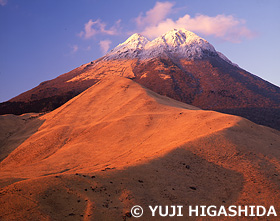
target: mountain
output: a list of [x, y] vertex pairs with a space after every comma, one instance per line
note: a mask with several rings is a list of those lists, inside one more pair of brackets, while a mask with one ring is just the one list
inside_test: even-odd
[[204, 39], [189, 31], [182, 29], [174, 29], [151, 41], [139, 34], [135, 34], [101, 58], [81, 66], [52, 80], [44, 82], [38, 86], [6, 102], [0, 104], [0, 114], [14, 113], [19, 114], [30, 112], [41, 112], [53, 110], [107, 76], [120, 76], [129, 78], [160, 94], [203, 109], [217, 111], [242, 116], [256, 123], [264, 125], [280, 130], [280, 88], [246, 71], [234, 64], [221, 53], [216, 51], [214, 47]]
[[134, 34], [123, 43], [119, 45], [106, 55], [105, 60], [110, 60], [127, 58], [132, 59], [136, 58], [142, 60], [150, 59], [159, 57], [163, 57], [167, 58], [172, 57], [176, 58], [199, 59], [203, 58], [206, 55], [212, 55], [217, 56], [217, 53], [212, 45], [208, 42], [202, 38], [191, 32], [183, 29], [174, 29], [159, 37], [151, 41], [142, 36], [138, 34]]
[[[130, 216], [129, 212], [132, 206], [141, 205], [144, 209], [143, 220], [152, 220], [149, 212], [148, 205], [184, 205], [184, 219], [186, 219], [188, 205], [207, 205], [226, 206], [233, 205], [261, 205], [267, 208], [273, 205], [278, 213], [280, 209], [279, 175], [280, 163], [280, 131], [255, 124], [243, 118], [211, 111], [205, 111], [158, 94], [127, 78], [114, 76], [105, 78], [52, 112], [43, 115], [33, 114], [25, 114], [20, 116], [8, 115], [0, 116], [0, 137], [1, 143], [0, 154], [1, 158], [0, 167], [0, 220], [124, 220]], [[278, 217], [269, 216], [271, 220]]]

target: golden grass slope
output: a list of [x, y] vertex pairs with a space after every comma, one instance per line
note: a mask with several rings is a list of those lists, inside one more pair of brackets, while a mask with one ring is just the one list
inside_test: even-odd
[[[43, 116], [32, 119], [34, 126], [25, 130], [30, 136], [23, 141], [0, 163], [0, 183], [2, 187], [0, 198], [0, 219], [67, 220], [120, 220], [131, 207], [136, 204], [142, 205], [145, 211], [149, 205], [260, 205], [268, 206], [273, 205], [280, 213], [280, 183], [279, 179], [280, 159], [280, 135], [278, 131], [258, 125], [239, 117], [199, 109], [159, 95], [126, 78], [109, 76], [57, 109]], [[147, 214], [143, 214], [146, 220], [152, 218]], [[13, 117], [8, 115], [5, 124]], [[7, 142], [4, 149], [8, 151]], [[1, 140], [5, 140], [2, 133]], [[36, 128], [40, 121], [41, 126]]]

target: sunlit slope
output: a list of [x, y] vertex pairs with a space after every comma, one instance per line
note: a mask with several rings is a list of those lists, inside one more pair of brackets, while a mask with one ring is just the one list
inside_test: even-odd
[[[57, 109], [35, 120], [43, 124], [36, 130], [0, 163], [0, 183], [3, 188], [0, 194], [0, 215], [2, 220], [21, 219], [60, 220], [120, 220], [133, 205], [139, 204], [147, 211], [149, 205], [231, 205], [262, 205], [267, 207], [273, 204], [279, 212], [280, 184], [279, 178], [280, 162], [280, 136], [278, 131], [258, 125], [239, 117], [199, 109], [159, 95], [126, 78], [110, 77], [104, 79]], [[152, 218], [146, 212], [144, 219]]]
[[[159, 95], [142, 87], [138, 84], [126, 78], [114, 77], [104, 79], [80, 95], [71, 100], [61, 107], [41, 118], [45, 121], [38, 131], [22, 144], [3, 161], [1, 165], [7, 170], [19, 171], [21, 176], [31, 170], [36, 176], [46, 173], [54, 173], [66, 170], [80, 169], [91, 170], [99, 169], [109, 165], [121, 168], [127, 165], [133, 165], [147, 158], [154, 158], [184, 144], [186, 142], [210, 134], [228, 127], [240, 120], [240, 118], [213, 112], [207, 112]], [[37, 170], [33, 171], [35, 166]]]

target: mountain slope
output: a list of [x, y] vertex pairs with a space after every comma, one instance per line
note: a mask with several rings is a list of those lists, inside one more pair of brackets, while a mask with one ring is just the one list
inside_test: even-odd
[[38, 86], [6, 102], [0, 104], [0, 114], [12, 113], [17, 114], [28, 112], [40, 112], [53, 110], [106, 76], [120, 76], [129, 78], [158, 93], [200, 108], [214, 110], [241, 116], [261, 124], [280, 130], [280, 88], [240, 68], [227, 59], [224, 55], [216, 51], [210, 43], [191, 32], [181, 29], [175, 29], [151, 41], [138, 34], [134, 34], [126, 41], [119, 45], [105, 56], [97, 60], [81, 66], [68, 73], [62, 75], [55, 79], [42, 83]]
[[[28, 138], [24, 141], [0, 163], [0, 183], [2, 188], [0, 192], [0, 212], [1, 220], [35, 220], [76, 220], [80, 219], [103, 220], [121, 220], [133, 205], [140, 205], [148, 212], [148, 205], [187, 205], [252, 205], [275, 206], [276, 211], [280, 211], [279, 196], [280, 183], [278, 177], [280, 170], [280, 135], [278, 131], [258, 125], [239, 117], [199, 109], [157, 94], [126, 78], [115, 77], [104, 79], [52, 112], [29, 120], [36, 125], [39, 120], [44, 123]], [[150, 213], [144, 213], [143, 220], [151, 219]]]

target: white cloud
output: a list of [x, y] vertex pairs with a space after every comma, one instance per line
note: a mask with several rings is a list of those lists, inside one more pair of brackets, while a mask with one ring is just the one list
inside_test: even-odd
[[174, 28], [184, 28], [193, 32], [202, 34], [207, 35], [211, 35], [217, 38], [237, 43], [241, 41], [242, 38], [251, 38], [255, 36], [253, 32], [246, 27], [246, 21], [241, 19], [236, 18], [231, 15], [225, 15], [221, 14], [213, 17], [205, 15], [199, 14], [193, 17], [186, 13], [184, 16], [174, 20], [170, 18], [166, 18], [168, 14], [172, 13], [173, 3], [167, 2], [161, 3], [157, 2], [153, 9], [149, 10], [144, 18], [141, 13], [136, 19], [136, 23], [140, 29], [140, 33], [149, 38], [154, 38], [159, 36]]
[[7, 4], [7, 0], [0, 0], [0, 4], [1, 6], [5, 6]]
[[84, 26], [84, 31], [81, 31], [79, 34], [80, 37], [85, 37], [83, 38], [88, 39], [92, 37], [97, 34], [118, 35], [118, 28], [120, 25], [121, 20], [118, 20], [111, 28], [107, 29], [106, 28], [106, 24], [99, 19], [93, 22], [91, 18]]
[[146, 15], [144, 17], [142, 12], [136, 19], [136, 22], [138, 26], [151, 25], [155, 25], [159, 23], [161, 21], [166, 18], [168, 14], [170, 14], [171, 11], [173, 6], [174, 6], [174, 3], [168, 2], [156, 2], [155, 6], [144, 14]]
[[113, 41], [107, 40], [103, 40], [99, 42], [100, 48], [103, 54], [106, 54], [108, 51], [112, 42]]

